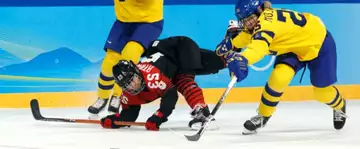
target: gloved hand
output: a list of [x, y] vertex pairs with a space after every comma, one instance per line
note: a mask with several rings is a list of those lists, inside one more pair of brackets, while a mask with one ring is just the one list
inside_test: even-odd
[[226, 33], [225, 37], [226, 36], [230, 36], [232, 39], [236, 37], [243, 29], [243, 27], [239, 25], [241, 24], [237, 23], [239, 22], [235, 20], [230, 20], [229, 23]]
[[167, 118], [163, 116], [162, 112], [158, 111], [156, 112], [150, 117], [148, 119], [145, 126], [147, 130], [149, 130], [158, 131], [161, 124], [169, 120]]
[[120, 115], [121, 114], [117, 113], [112, 115], [107, 115], [107, 116], [101, 119], [101, 126], [104, 128], [115, 128], [126, 127], [124, 126], [117, 125], [113, 122], [116, 121], [120, 121]]
[[234, 48], [232, 44], [232, 40], [230, 36], [226, 36], [225, 39], [222, 40], [220, 44], [217, 45], [216, 50], [217, 51], [215, 51], [218, 56], [223, 56], [225, 55]]
[[234, 52], [235, 53], [230, 53], [230, 54], [226, 56], [226, 60], [228, 65], [228, 68], [231, 74], [236, 76], [237, 78], [237, 82], [239, 82], [246, 78], [248, 74], [248, 60], [243, 56], [238, 53]]
[[216, 54], [219, 56], [225, 56], [227, 55], [229, 51], [234, 50], [234, 47], [232, 43], [232, 39], [236, 37], [243, 29], [239, 24], [238, 21], [234, 20], [230, 20], [229, 23], [224, 39], [221, 43], [217, 45], [216, 50]]

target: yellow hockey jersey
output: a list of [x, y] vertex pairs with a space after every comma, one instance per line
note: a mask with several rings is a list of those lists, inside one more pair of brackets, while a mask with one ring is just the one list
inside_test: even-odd
[[114, 0], [114, 8], [117, 19], [123, 22], [145, 22], [150, 23], [159, 21], [163, 19], [163, 0]]
[[326, 35], [326, 28], [320, 18], [311, 14], [307, 13], [302, 14], [291, 10], [279, 9], [272, 8], [274, 9], [266, 9], [259, 17], [258, 24], [255, 28], [254, 33], [251, 35], [245, 32], [242, 32], [231, 41], [236, 48], [247, 48], [240, 54], [248, 59], [249, 65], [251, 65], [261, 60], [266, 55], [272, 54], [279, 55], [292, 52], [292, 53], [296, 54], [301, 61], [307, 61], [316, 58], [318, 54]]

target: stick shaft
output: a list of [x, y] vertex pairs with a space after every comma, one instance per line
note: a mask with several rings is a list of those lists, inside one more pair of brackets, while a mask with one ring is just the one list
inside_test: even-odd
[[[37, 99], [32, 99], [30, 103], [31, 109], [33, 116], [36, 120], [44, 121], [57, 122], [74, 123], [78, 123], [95, 124], [99, 124], [102, 122], [99, 120], [79, 119], [61, 118], [49, 117], [45, 117], [41, 115], [39, 104]], [[130, 122], [118, 121], [113, 122], [117, 125], [123, 125], [140, 126], [145, 126], [146, 123], [142, 122]]]

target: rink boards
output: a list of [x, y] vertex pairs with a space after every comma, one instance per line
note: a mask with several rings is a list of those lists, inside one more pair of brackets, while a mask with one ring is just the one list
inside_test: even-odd
[[[30, 100], [35, 98], [40, 101], [41, 106], [46, 107], [81, 107], [86, 106], [91, 104], [95, 101], [96, 97], [96, 92], [90, 91], [92, 92], [67, 92], [29, 93], [20, 93], [4, 94], [0, 94], [0, 108], [24, 108], [29, 107]], [[224, 103], [240, 103], [255, 102], [259, 102], [263, 88], [259, 87], [254, 87], [252, 88], [233, 88], [226, 99]], [[313, 92], [311, 86], [294, 86], [288, 88], [283, 95], [282, 101], [298, 101], [313, 100]], [[345, 98], [350, 99], [360, 99], [360, 85], [339, 85], [338, 88]], [[225, 88], [205, 88], [204, 91], [204, 95], [207, 103], [212, 104], [216, 103], [222, 94]], [[180, 95], [179, 104], [184, 104], [184, 99]]]

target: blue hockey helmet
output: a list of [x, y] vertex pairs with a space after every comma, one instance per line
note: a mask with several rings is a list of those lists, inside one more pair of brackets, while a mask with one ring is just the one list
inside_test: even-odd
[[256, 14], [258, 10], [258, 7], [263, 5], [264, 1], [265, 0], [238, 0], [235, 6], [235, 14], [238, 20], [241, 21], [246, 18], [252, 15], [252, 14]]

